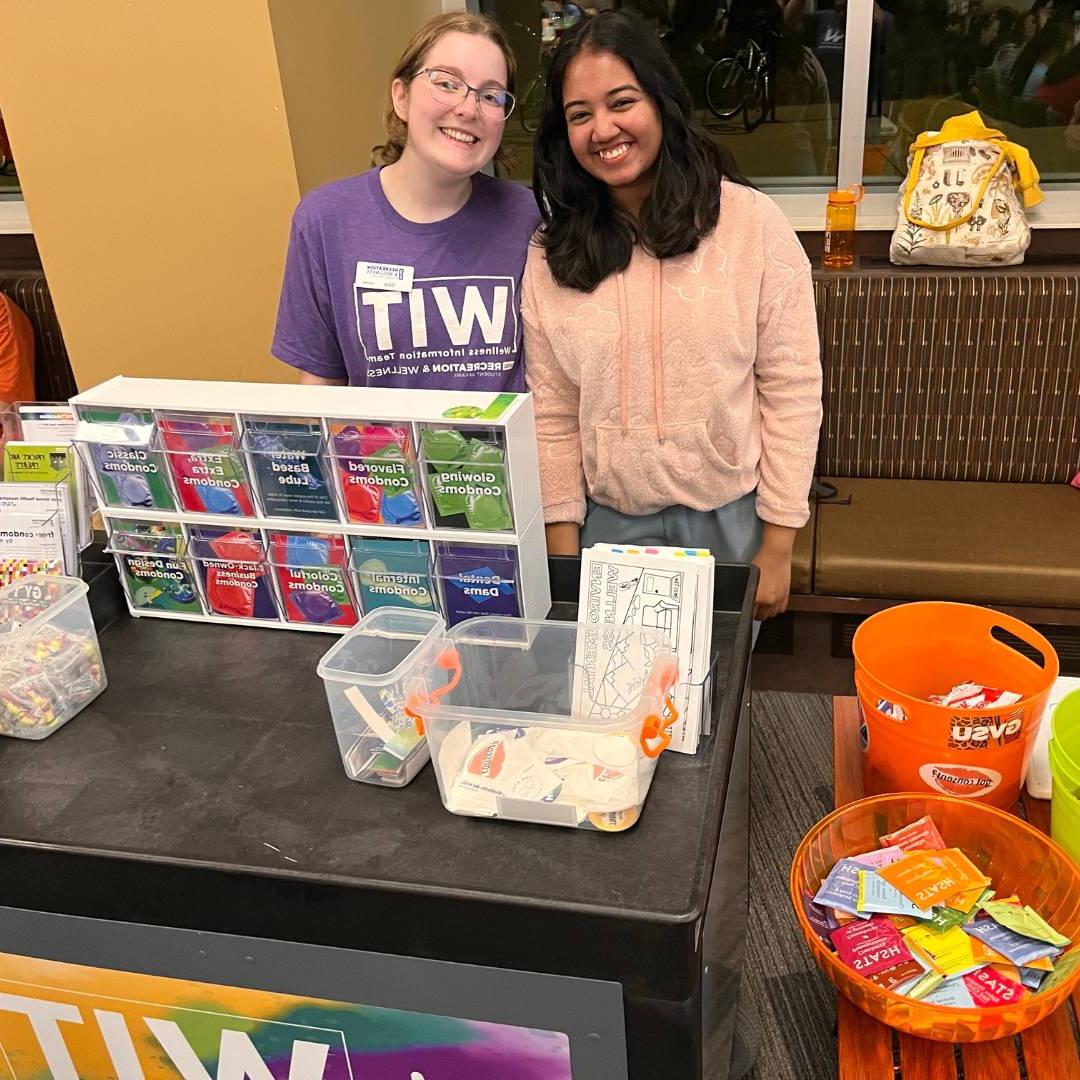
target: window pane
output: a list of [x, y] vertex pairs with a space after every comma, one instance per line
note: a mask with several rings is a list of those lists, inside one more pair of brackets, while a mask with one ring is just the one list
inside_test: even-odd
[[514, 153], [513, 177], [530, 180], [532, 164], [531, 144], [543, 98], [545, 76], [553, 47], [581, 10], [616, 8], [634, 11], [653, 26], [693, 95], [697, 117], [712, 137], [730, 149], [741, 171], [765, 188], [826, 188], [835, 186], [839, 96], [844, 58], [844, 23], [835, 12], [803, 13], [803, 0], [790, 0], [787, 13], [779, 0], [580, 0], [577, 4], [548, 0], [482, 0], [481, 10], [497, 19], [508, 33], [518, 60], [518, 106], [507, 125], [504, 142]]
[[867, 113], [865, 167], [867, 184], [891, 188], [905, 174], [908, 146], [922, 131], [939, 128], [948, 117], [979, 109], [986, 123], [1029, 149], [1046, 185], [1080, 180], [1080, 9], [1070, 0], [1025, 0], [1017, 4], [954, 0], [881, 0], [875, 6], [875, 48], [871, 65], [883, 88], [880, 97], [871, 92]]

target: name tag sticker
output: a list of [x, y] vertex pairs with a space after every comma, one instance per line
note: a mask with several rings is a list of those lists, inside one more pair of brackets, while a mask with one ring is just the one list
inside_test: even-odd
[[414, 272], [413, 266], [357, 261], [354, 287], [370, 289], [403, 292], [411, 291]]

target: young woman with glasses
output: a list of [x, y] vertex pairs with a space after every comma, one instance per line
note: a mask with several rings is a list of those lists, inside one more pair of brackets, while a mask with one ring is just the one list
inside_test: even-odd
[[394, 70], [386, 116], [387, 143], [375, 149], [382, 167], [320, 187], [305, 196], [295, 211], [272, 353], [301, 371], [303, 382], [313, 383], [497, 391], [524, 390], [518, 299], [529, 239], [540, 219], [529, 189], [481, 173], [490, 162], [500, 163], [504, 126], [514, 107], [515, 60], [502, 30], [492, 20], [464, 12], [432, 18], [412, 39]]

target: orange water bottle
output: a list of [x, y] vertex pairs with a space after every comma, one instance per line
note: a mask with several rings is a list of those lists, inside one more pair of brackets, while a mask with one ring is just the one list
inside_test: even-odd
[[848, 189], [833, 191], [828, 194], [824, 240], [823, 265], [830, 269], [847, 269], [854, 265], [855, 233], [857, 206], [863, 195], [862, 185], [854, 185]]

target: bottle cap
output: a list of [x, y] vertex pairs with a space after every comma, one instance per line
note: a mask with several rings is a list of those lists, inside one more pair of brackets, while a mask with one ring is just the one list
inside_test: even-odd
[[828, 194], [828, 203], [834, 205], [852, 205], [861, 201], [864, 194], [864, 187], [860, 184], [856, 184], [846, 189], [833, 191]]

